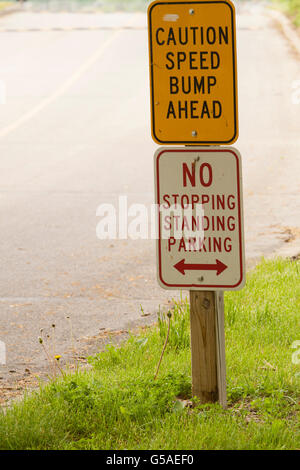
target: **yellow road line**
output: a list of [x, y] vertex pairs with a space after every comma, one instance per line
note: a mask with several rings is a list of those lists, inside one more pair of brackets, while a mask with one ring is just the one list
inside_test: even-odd
[[51, 95], [44, 99], [37, 105], [32, 109], [24, 114], [13, 123], [1, 129], [0, 130], [0, 139], [6, 136], [37, 115], [41, 111], [60, 97], [65, 93], [83, 76], [86, 71], [94, 65], [105, 51], [111, 44], [122, 32], [122, 30], [117, 30], [82, 64], [76, 72], [75, 72], [60, 86]]

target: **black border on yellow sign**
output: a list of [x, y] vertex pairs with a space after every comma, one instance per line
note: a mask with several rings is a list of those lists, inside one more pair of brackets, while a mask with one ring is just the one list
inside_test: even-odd
[[[149, 5], [148, 11], [149, 31], [149, 42], [150, 64], [151, 99], [151, 112], [152, 134], [153, 140], [160, 144], [192, 144], [196, 145], [221, 144], [232, 144], [238, 139], [238, 123], [237, 100], [236, 52], [236, 46], [234, 10], [232, 4], [224, 0], [208, 0], [206, 1], [167, 1], [155, 2]], [[233, 85], [234, 107], [234, 134], [232, 138], [226, 141], [218, 140], [202, 140], [202, 141], [194, 139], [190, 141], [184, 140], [186, 141], [172, 140], [169, 141], [165, 140], [161, 140], [156, 136], [155, 131], [154, 93], [154, 85], [153, 62], [152, 37], [152, 19], [151, 14], [154, 8], [159, 5], [163, 5], [167, 4], [171, 5], [182, 4], [215, 4], [225, 4], [230, 8], [231, 14], [232, 40], [233, 68]]]

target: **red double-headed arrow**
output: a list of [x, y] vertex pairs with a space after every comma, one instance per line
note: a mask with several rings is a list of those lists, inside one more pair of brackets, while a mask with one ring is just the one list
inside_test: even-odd
[[174, 269], [175, 267], [181, 274], [185, 275], [185, 271], [190, 270], [198, 270], [196, 271], [204, 270], [208, 271], [209, 270], [215, 270], [218, 277], [228, 266], [223, 263], [217, 259], [216, 260], [216, 264], [187, 264], [185, 263], [185, 259], [182, 259], [181, 261], [174, 265]]

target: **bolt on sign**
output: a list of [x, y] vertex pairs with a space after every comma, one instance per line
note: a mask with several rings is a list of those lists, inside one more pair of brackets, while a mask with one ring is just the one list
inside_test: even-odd
[[238, 134], [237, 89], [235, 23], [235, 7], [229, 0], [213, 1], [155, 1], [148, 7], [148, 15], [151, 101], [152, 129], [152, 137], [158, 144], [230, 144], [237, 140]]
[[156, 151], [154, 158], [156, 203], [158, 210], [157, 271], [159, 284], [166, 289], [219, 290], [234, 290], [241, 289], [245, 283], [242, 191], [241, 158], [239, 152], [231, 147], [216, 147], [182, 148], [162, 147]]

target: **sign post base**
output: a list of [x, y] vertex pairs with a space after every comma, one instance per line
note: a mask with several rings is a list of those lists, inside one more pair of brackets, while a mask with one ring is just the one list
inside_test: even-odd
[[190, 297], [191, 346], [192, 372], [192, 396], [198, 398], [201, 404], [219, 402], [224, 407], [226, 407], [226, 385], [225, 362], [224, 317], [224, 308], [223, 293], [219, 291], [196, 291], [190, 290]]

